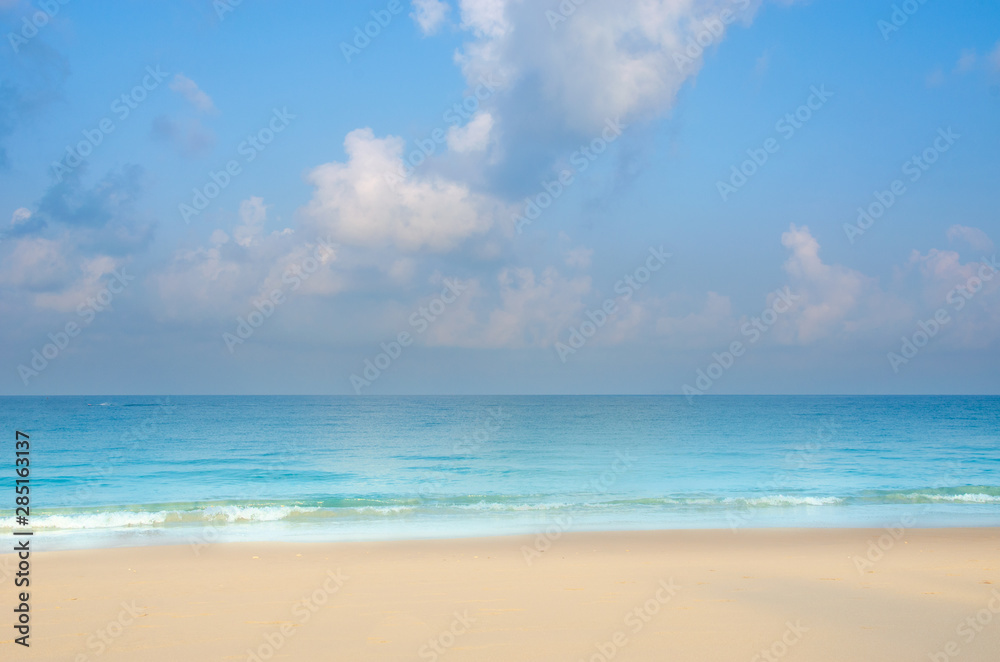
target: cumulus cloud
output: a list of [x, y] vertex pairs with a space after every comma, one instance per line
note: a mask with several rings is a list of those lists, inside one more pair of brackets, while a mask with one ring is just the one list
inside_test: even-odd
[[414, 10], [410, 15], [419, 26], [425, 35], [429, 35], [435, 33], [443, 23], [447, 15], [451, 8], [449, 4], [440, 0], [413, 0], [412, 3]]
[[447, 143], [450, 150], [457, 153], [475, 152], [485, 150], [489, 144], [491, 132], [494, 125], [493, 116], [488, 112], [477, 112], [465, 127], [450, 126], [447, 136]]
[[[269, 296], [277, 288], [287, 294], [331, 295], [343, 290], [345, 281], [332, 267], [339, 257], [335, 246], [322, 247], [322, 239], [287, 228], [264, 233], [268, 207], [261, 197], [253, 196], [240, 203], [237, 222], [229, 233], [219, 228], [213, 232], [207, 245], [177, 251], [167, 266], [150, 279], [157, 296], [156, 316], [162, 320], [197, 322], [230, 318], [244, 313], [253, 301]], [[318, 261], [308, 278], [301, 278], [303, 265], [308, 258]]]
[[18, 233], [18, 228], [25, 228], [20, 234], [54, 232], [64, 228], [72, 231], [74, 244], [83, 253], [125, 254], [144, 248], [152, 238], [153, 224], [145, 220], [135, 205], [143, 188], [144, 171], [138, 166], [130, 165], [111, 172], [88, 189], [81, 181], [81, 168], [47, 190], [38, 203], [29, 223], [14, 228], [11, 232]]
[[878, 288], [875, 281], [857, 271], [838, 265], [830, 265], [823, 262], [819, 255], [820, 245], [806, 226], [797, 227], [792, 223], [789, 230], [781, 236], [782, 243], [791, 253], [784, 265], [784, 270], [792, 280], [792, 292], [802, 298], [784, 318], [793, 324], [794, 337], [798, 342], [807, 343], [826, 336], [837, 335], [854, 327], [850, 320], [862, 304], [865, 297]]
[[633, 119], [656, 116], [670, 107], [683, 83], [699, 70], [704, 53], [695, 40], [701, 32], [707, 32], [710, 46], [721, 41], [727, 24], [720, 19], [724, 14], [750, 19], [758, 3], [747, 0], [592, 0], [584, 4], [562, 3], [575, 9], [566, 15], [556, 6], [547, 11], [534, 3], [521, 0], [461, 0], [461, 25], [477, 37], [463, 48], [458, 58], [470, 83], [489, 73], [499, 74], [510, 82], [509, 96], [516, 97], [518, 105], [551, 113], [550, 123], [562, 121], [573, 131], [592, 134], [609, 118]]
[[920, 278], [919, 286], [923, 296], [916, 316], [925, 320], [934, 310], [945, 309], [952, 319], [942, 339], [943, 343], [952, 347], [981, 348], [1000, 338], [1000, 308], [997, 304], [997, 298], [1000, 294], [1000, 275], [994, 255], [982, 261], [963, 262], [957, 252], [948, 250], [930, 249], [925, 255], [916, 249], [912, 252], [908, 266], [915, 269]]
[[204, 113], [214, 114], [218, 112], [211, 97], [206, 93], [191, 79], [183, 74], [177, 73], [169, 84], [170, 89], [182, 96], [198, 110]]
[[510, 267], [501, 269], [493, 286], [485, 286], [475, 279], [463, 283], [468, 289], [428, 332], [428, 344], [473, 348], [505, 348], [550, 347], [571, 324], [575, 323], [584, 306], [584, 299], [591, 290], [591, 278], [584, 276], [567, 278], [551, 267], [545, 269], [539, 274], [527, 267]]
[[262, 233], [267, 214], [267, 209], [261, 197], [252, 196], [252, 197], [240, 203], [239, 214], [242, 224], [234, 229], [233, 236], [237, 244], [243, 247], [248, 247], [256, 241]]
[[329, 234], [344, 244], [372, 247], [389, 245], [404, 251], [415, 251], [425, 248], [434, 251], [449, 251], [470, 237], [488, 232], [501, 210], [496, 200], [473, 192], [464, 184], [420, 171], [404, 179], [397, 178], [403, 166], [404, 141], [397, 137], [376, 138], [370, 128], [354, 130], [345, 139], [346, 163], [333, 162], [319, 166], [309, 173], [308, 180], [315, 188], [312, 199], [303, 211], [312, 225], [320, 234]]
[[570, 248], [564, 251], [564, 261], [566, 265], [572, 268], [585, 269], [590, 266], [594, 250], [579, 245], [578, 247]]
[[947, 232], [948, 239], [953, 242], [957, 240], [964, 242], [974, 250], [988, 253], [994, 251], [994, 243], [986, 233], [980, 229], [956, 224], [950, 227]]
[[83, 186], [78, 171], [47, 190], [34, 209], [19, 208], [13, 213], [11, 225], [0, 248], [0, 287], [28, 295], [36, 308], [64, 312], [73, 310], [88, 297], [98, 293], [109, 274], [127, 264], [133, 253], [144, 249], [152, 237], [152, 224], [144, 221], [134, 205], [141, 190], [141, 170], [134, 166], [110, 173], [90, 188]]

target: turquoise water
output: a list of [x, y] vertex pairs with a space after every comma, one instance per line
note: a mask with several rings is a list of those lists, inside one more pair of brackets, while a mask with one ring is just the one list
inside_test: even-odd
[[[351, 540], [470, 536], [525, 532], [713, 527], [890, 526], [909, 516], [920, 526], [1000, 526], [1000, 397], [703, 397], [690, 404], [684, 397], [131, 397], [102, 397], [0, 398], [0, 418], [7, 436], [0, 488], [13, 504], [14, 429], [31, 434], [31, 523], [41, 547], [56, 548], [244, 540]], [[13, 510], [0, 512], [0, 533], [11, 531]]]

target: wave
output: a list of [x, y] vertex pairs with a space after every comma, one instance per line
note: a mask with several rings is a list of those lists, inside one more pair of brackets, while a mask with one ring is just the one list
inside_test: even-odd
[[[551, 495], [453, 495], [377, 497], [332, 497], [280, 502], [209, 502], [154, 504], [121, 507], [55, 508], [36, 512], [31, 519], [31, 528], [43, 530], [142, 529], [178, 526], [218, 525], [243, 525], [261, 523], [329, 522], [404, 517], [437, 516], [459, 518], [479, 515], [491, 517], [570, 512], [618, 513], [717, 512], [728, 510], [886, 506], [917, 504], [945, 505], [957, 507], [1000, 504], [1000, 486], [964, 486], [960, 487], [898, 490], [870, 490], [849, 495], [751, 494], [736, 496], [693, 494], [635, 498], [595, 499], [594, 495], [578, 494], [555, 498]], [[0, 518], [0, 531], [14, 530], [14, 518]]]

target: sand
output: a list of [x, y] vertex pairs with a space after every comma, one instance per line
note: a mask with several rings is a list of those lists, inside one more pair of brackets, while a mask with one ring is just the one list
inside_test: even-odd
[[[204, 660], [351, 660], [658, 661], [873, 660], [1000, 661], [1000, 529], [915, 529], [892, 535], [883, 530], [775, 530], [582, 533], [453, 540], [323, 544], [289, 543], [224, 543], [198, 548], [187, 545], [33, 553], [30, 650], [12, 643], [16, 633], [8, 625], [0, 636], [3, 660], [127, 660], [185, 662]], [[0, 588], [0, 607], [10, 617], [17, 593], [9, 576]], [[10, 570], [13, 556], [0, 556], [0, 568]], [[45, 536], [35, 536], [34, 548], [44, 548]]]

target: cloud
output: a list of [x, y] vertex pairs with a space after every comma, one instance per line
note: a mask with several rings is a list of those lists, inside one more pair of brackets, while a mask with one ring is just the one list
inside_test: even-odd
[[178, 72], [169, 84], [170, 89], [180, 94], [197, 109], [204, 113], [215, 114], [218, 112], [211, 97], [199, 88], [199, 87], [193, 80]]
[[500, 270], [492, 287], [486, 287], [477, 279], [463, 282], [467, 290], [427, 332], [427, 344], [471, 348], [504, 348], [551, 347], [570, 325], [579, 322], [578, 318], [584, 307], [584, 299], [591, 290], [591, 278], [584, 276], [566, 278], [550, 266], [537, 275], [533, 269], [525, 267], [507, 267]]
[[786, 324], [786, 335], [790, 332], [792, 341], [804, 344], [829, 336], [840, 336], [847, 332], [858, 330], [862, 325], [857, 322], [869, 311], [869, 298], [878, 292], [877, 281], [845, 266], [825, 264], [819, 256], [820, 246], [807, 227], [791, 224], [788, 232], [782, 234], [781, 242], [791, 253], [783, 266], [791, 281], [790, 288], [792, 293], [801, 298], [781, 320]]
[[145, 249], [153, 235], [153, 226], [136, 210], [136, 202], [141, 192], [142, 170], [136, 166], [128, 166], [118, 171], [113, 171], [88, 189], [80, 181], [82, 167], [46, 190], [34, 209], [20, 208], [14, 212], [11, 225], [0, 248], [0, 285], [30, 296], [37, 308], [65, 312], [75, 309], [84, 299], [100, 290], [107, 275], [128, 263], [133, 253]]
[[154, 119], [151, 127], [150, 134], [153, 138], [171, 144], [182, 154], [186, 156], [199, 156], [210, 150], [214, 145], [216, 140], [214, 132], [207, 128], [197, 119], [191, 119], [185, 122], [176, 121], [164, 116], [159, 116]]
[[[455, 55], [470, 90], [478, 90], [484, 81], [496, 81], [497, 91], [481, 102], [481, 109], [491, 115], [493, 149], [475, 162], [463, 163], [463, 170], [509, 200], [526, 195], [575, 150], [599, 136], [606, 123], [621, 121], [634, 134], [644, 130], [646, 123], [669, 112], [684, 84], [698, 74], [704, 59], [724, 40], [727, 30], [735, 24], [749, 22], [762, 0], [589, 0], [585, 2], [539, 3], [526, 0], [459, 0], [459, 26], [469, 37]], [[608, 168], [617, 168], [624, 177], [631, 171], [627, 162], [634, 153], [623, 154], [613, 149]]]
[[450, 126], [447, 136], [447, 143], [450, 150], [457, 153], [475, 152], [485, 150], [489, 144], [491, 132], [494, 125], [493, 116], [488, 112], [477, 112], [465, 127]]
[[237, 315], [245, 315], [253, 301], [269, 296], [277, 288], [290, 295], [293, 291], [300, 295], [333, 295], [347, 287], [343, 275], [331, 268], [339, 259], [339, 251], [322, 251], [316, 272], [291, 287], [290, 275], [301, 274], [301, 266], [305, 260], [317, 254], [318, 238], [288, 227], [265, 234], [264, 227], [269, 207], [261, 197], [253, 196], [240, 203], [237, 223], [228, 233], [220, 228], [213, 231], [207, 245], [178, 250], [165, 268], [152, 276], [150, 280], [157, 304], [155, 314], [159, 319], [199, 324], [224, 320], [233, 321]]
[[590, 267], [592, 258], [594, 251], [582, 246], [566, 249], [563, 258], [566, 265], [572, 268], [583, 269]]
[[81, 167], [47, 189], [37, 203], [35, 209], [21, 208], [15, 212], [10, 228], [1, 236], [8, 238], [39, 236], [55, 237], [68, 233], [77, 251], [83, 254], [99, 254], [124, 255], [134, 251], [144, 249], [152, 238], [153, 224], [145, 220], [135, 206], [142, 189], [143, 171], [139, 166], [131, 165], [109, 173], [88, 189], [82, 184], [81, 177], [85, 168]]
[[983, 262], [962, 262], [958, 252], [931, 248], [925, 255], [914, 249], [907, 266], [915, 269], [920, 279], [919, 286], [922, 297], [916, 313], [909, 321], [910, 326], [919, 319], [928, 319], [936, 309], [945, 309], [952, 319], [940, 341], [947, 346], [955, 348], [980, 348], [985, 347], [1000, 338], [1000, 308], [997, 304], [997, 298], [1000, 294], [1000, 278], [991, 268], [984, 266], [984, 262], [993, 262], [990, 258]]
[[989, 253], [994, 250], [994, 243], [985, 232], [980, 229], [956, 224], [950, 227], [947, 232], [948, 239], [953, 242], [957, 240], [964, 242], [974, 250]]
[[240, 203], [239, 214], [242, 224], [233, 230], [233, 236], [237, 244], [243, 247], [248, 247], [260, 238], [267, 213], [267, 208], [260, 197], [252, 197]]
[[410, 15], [413, 20], [417, 23], [425, 35], [434, 34], [443, 23], [447, 14], [451, 9], [450, 5], [439, 0], [413, 0], [412, 3], [414, 10]]
[[80, 256], [75, 250], [71, 236], [64, 235], [56, 239], [49, 239], [41, 237], [24, 237], [12, 242], [12, 247], [0, 265], [0, 287], [28, 295], [35, 309], [56, 311], [65, 313], [73, 311], [89, 297], [95, 296], [104, 288], [107, 276], [126, 265], [126, 259], [106, 255]]
[[[599, 130], [606, 120], [620, 117], [625, 120], [656, 117], [670, 107], [684, 82], [699, 71], [704, 51], [694, 40], [705, 31], [711, 46], [722, 40], [726, 26], [719, 18], [725, 9], [748, 20], [758, 4], [749, 0], [594, 0], [576, 7], [569, 15], [542, 9], [537, 3], [518, 0], [461, 0], [462, 27], [472, 32], [476, 39], [465, 46], [457, 57], [470, 84], [489, 73], [500, 75], [509, 82], [510, 105], [548, 114], [547, 123], [563, 122], [572, 131], [588, 135]], [[706, 25], [707, 20], [718, 33], [713, 34]]]
[[963, 73], [970, 71], [974, 68], [977, 62], [977, 53], [972, 49], [963, 50], [955, 67], [955, 71]]
[[451, 250], [470, 237], [488, 232], [501, 210], [500, 205], [491, 198], [474, 193], [464, 184], [419, 171], [391, 186], [386, 175], [394, 176], [402, 170], [404, 141], [397, 137], [375, 138], [370, 128], [354, 130], [345, 137], [346, 163], [327, 163], [312, 170], [306, 179], [315, 187], [312, 199], [303, 212], [320, 235], [330, 234], [337, 241], [345, 244], [372, 247], [389, 245], [410, 252], [424, 248], [440, 252]]

